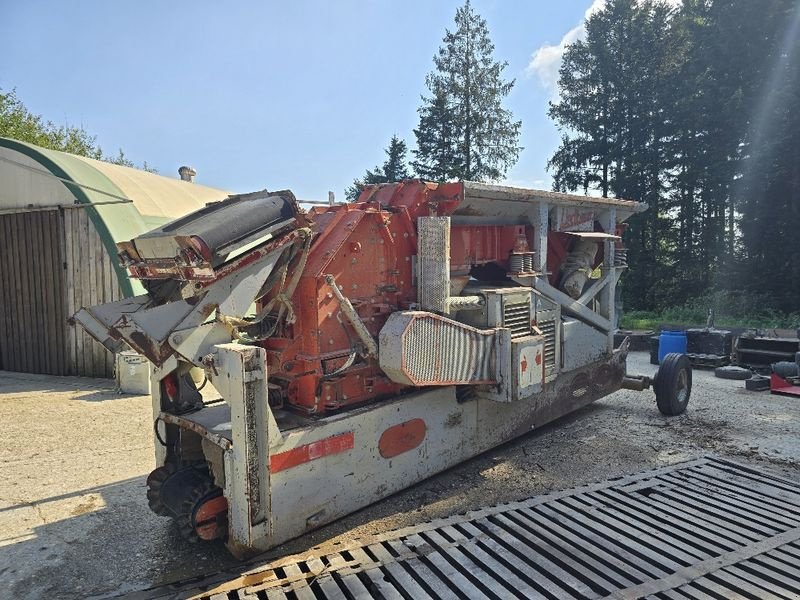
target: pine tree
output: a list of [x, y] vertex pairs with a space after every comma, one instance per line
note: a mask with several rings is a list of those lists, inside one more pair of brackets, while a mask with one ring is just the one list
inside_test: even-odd
[[549, 113], [562, 131], [562, 142], [547, 165], [554, 174], [554, 188], [560, 191], [597, 190], [603, 195], [637, 200], [650, 204], [650, 210], [629, 220], [631, 226], [627, 238], [630, 268], [624, 288], [626, 305], [651, 309], [659, 300], [659, 296], [672, 294], [671, 256], [663, 251], [668, 245], [670, 221], [665, 218], [664, 187], [667, 170], [665, 142], [672, 135], [664, 100], [666, 75], [673, 67], [670, 63], [672, 38], [669, 7], [662, 0], [608, 0], [604, 8], [591, 16], [586, 23], [586, 39], [570, 45], [565, 53], [559, 77], [560, 100], [551, 106]]
[[458, 163], [455, 150], [453, 114], [449, 105], [449, 100], [444, 88], [433, 83], [428, 85], [432, 88], [432, 98], [425, 99], [425, 104], [419, 109], [420, 121], [419, 128], [414, 130], [417, 142], [417, 149], [413, 151], [418, 160], [412, 161], [412, 166], [419, 177], [432, 181], [444, 181], [458, 177], [455, 167]]
[[498, 180], [515, 164], [521, 149], [518, 145], [521, 122], [513, 120], [513, 114], [501, 105], [514, 86], [514, 80], [506, 81], [502, 75], [508, 63], [495, 61], [493, 57], [494, 46], [490, 39], [486, 21], [475, 13], [468, 1], [456, 11], [454, 32], [446, 30], [443, 43], [434, 59], [435, 70], [426, 77], [426, 85], [431, 95], [422, 97], [423, 105], [419, 108], [420, 122], [414, 132], [417, 140], [416, 159], [412, 164], [420, 176], [438, 181], [449, 179], [484, 181]]
[[385, 151], [387, 155], [387, 159], [384, 163], [382, 169], [384, 177], [387, 183], [402, 181], [411, 177], [406, 161], [407, 147], [406, 142], [393, 135], [388, 146]]
[[736, 116], [742, 125], [741, 158], [738, 162], [739, 176], [731, 187], [735, 205], [740, 212], [738, 225], [741, 230], [742, 252], [740, 286], [765, 298], [769, 308], [797, 314], [800, 294], [800, 191], [800, 93], [800, 5], [794, 0], [772, 0], [756, 3], [737, 0], [731, 8], [715, 5], [712, 15], [721, 22], [718, 45], [729, 49], [737, 42], [733, 55], [736, 67], [717, 73], [723, 81], [733, 79], [741, 102], [741, 110]]
[[626, 238], [630, 266], [623, 289], [627, 307], [659, 310], [714, 291], [745, 291], [744, 305], [795, 313], [800, 292], [800, 252], [800, 135], [800, 69], [800, 8], [795, 0], [686, 0], [675, 10], [661, 0], [610, 0], [586, 22], [586, 39], [568, 46], [560, 75], [560, 99], [549, 111], [562, 130], [562, 143], [549, 162], [557, 190], [598, 189], [602, 194], [645, 201], [650, 210], [630, 218]]
[[385, 151], [387, 158], [382, 166], [377, 166], [372, 170], [367, 170], [362, 178], [354, 180], [352, 185], [345, 190], [346, 199], [353, 202], [360, 194], [363, 188], [367, 185], [398, 182], [411, 178], [406, 162], [407, 147], [406, 142], [393, 135]]

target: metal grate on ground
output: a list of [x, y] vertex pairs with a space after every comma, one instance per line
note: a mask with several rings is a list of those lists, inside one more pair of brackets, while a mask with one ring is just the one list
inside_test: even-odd
[[532, 598], [558, 600], [566, 598], [753, 599], [800, 599], [800, 484], [719, 458], [704, 458], [649, 472], [452, 517], [358, 541], [335, 552], [315, 554], [314, 550], [257, 568], [227, 581], [221, 575], [211, 580], [150, 590], [139, 597], [158, 598], [199, 598], [205, 600], [404, 598]]

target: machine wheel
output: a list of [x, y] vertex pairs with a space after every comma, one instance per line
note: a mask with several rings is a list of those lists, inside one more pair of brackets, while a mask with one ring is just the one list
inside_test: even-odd
[[[209, 480], [187, 491], [186, 497], [183, 501], [179, 514], [175, 517], [181, 536], [192, 544], [202, 540], [209, 540], [224, 537], [227, 533], [227, 522], [225, 516], [225, 512], [227, 508], [227, 502], [222, 496], [222, 491]], [[210, 507], [211, 511], [205, 510], [204, 513], [213, 513], [222, 511], [224, 517], [218, 521], [213, 514], [201, 515], [202, 523], [198, 521], [199, 512], [206, 506]]]
[[654, 388], [658, 408], [661, 413], [668, 416], [675, 416], [683, 413], [687, 407], [691, 392], [692, 382], [692, 370], [690, 361], [686, 355], [677, 353], [670, 353], [665, 356], [655, 377]]
[[177, 471], [176, 465], [172, 463], [168, 463], [163, 466], [157, 468], [149, 474], [146, 481], [147, 489], [147, 496], [149, 508], [156, 514], [160, 516], [171, 516], [170, 512], [161, 500], [161, 488], [164, 481]]
[[200, 540], [195, 529], [193, 515], [199, 505], [203, 499], [211, 490], [213, 486], [210, 481], [191, 489], [186, 495], [181, 507], [181, 512], [175, 517], [181, 536], [188, 541], [194, 543]]
[[178, 467], [175, 463], [168, 463], [151, 472], [147, 479], [147, 495], [149, 505], [152, 511], [161, 516], [169, 516], [175, 519], [181, 536], [191, 542], [224, 538], [227, 534], [227, 502], [221, 489], [215, 485], [207, 469], [198, 465]]

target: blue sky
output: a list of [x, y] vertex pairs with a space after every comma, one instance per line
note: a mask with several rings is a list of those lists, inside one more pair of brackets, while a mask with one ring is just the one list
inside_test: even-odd
[[[15, 89], [30, 110], [58, 123], [84, 125], [109, 154], [121, 147], [134, 162], [146, 161], [171, 178], [182, 163], [197, 168], [197, 182], [239, 192], [291, 188], [300, 199], [324, 199], [332, 189], [340, 199], [353, 178], [383, 161], [383, 148], [395, 133], [413, 146], [419, 99], [433, 56], [461, 1], [360, 0], [273, 2], [179, 2], [23, 1], [0, 0], [0, 88]], [[518, 81], [506, 104], [523, 123], [520, 162], [506, 175], [509, 184], [549, 188], [551, 182], [544, 165], [558, 143], [558, 133], [545, 113], [563, 44], [578, 37], [586, 10], [599, 6], [601, 0], [473, 0], [474, 9], [487, 20], [498, 58], [509, 62], [505, 75]]]

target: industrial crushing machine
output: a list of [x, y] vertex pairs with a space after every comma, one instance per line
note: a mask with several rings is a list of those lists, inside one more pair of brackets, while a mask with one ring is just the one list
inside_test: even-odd
[[188, 539], [223, 539], [237, 557], [267, 549], [331, 521], [623, 388], [654, 388], [658, 407], [666, 416], [684, 412], [691, 392], [691, 368], [685, 355], [668, 355], [654, 379], [626, 375], [627, 340], [614, 349], [615, 288], [627, 262], [621, 236], [624, 221], [647, 206], [627, 200], [589, 197], [466, 182], [436, 184], [413, 180], [365, 188], [356, 202], [302, 210], [290, 191], [246, 193], [212, 204], [118, 246], [121, 262], [147, 293], [113, 303], [80, 309], [73, 319], [114, 352], [126, 344], [152, 361], [152, 396], [157, 468], [147, 477], [149, 506], [157, 513], [175, 518]]

